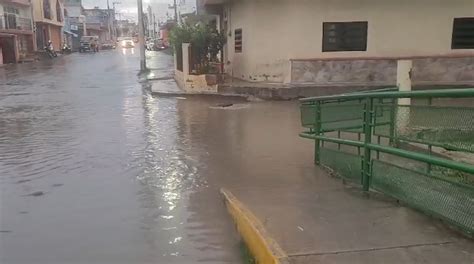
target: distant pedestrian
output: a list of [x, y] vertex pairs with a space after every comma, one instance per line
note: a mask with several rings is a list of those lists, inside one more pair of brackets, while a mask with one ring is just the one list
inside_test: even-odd
[[94, 41], [95, 48], [95, 52], [99, 52], [99, 44], [97, 38], [95, 38]]
[[54, 47], [52, 42], [50, 39], [48, 42], [48, 46], [47, 47], [50, 51], [54, 51]]

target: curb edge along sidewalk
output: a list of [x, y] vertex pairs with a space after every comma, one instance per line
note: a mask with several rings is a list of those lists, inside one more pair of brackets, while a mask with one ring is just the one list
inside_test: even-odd
[[268, 234], [263, 225], [252, 212], [247, 209], [231, 192], [225, 189], [221, 189], [221, 194], [223, 195], [228, 212], [232, 217], [239, 233], [257, 263], [268, 264], [289, 264], [288, 256], [282, 249]]

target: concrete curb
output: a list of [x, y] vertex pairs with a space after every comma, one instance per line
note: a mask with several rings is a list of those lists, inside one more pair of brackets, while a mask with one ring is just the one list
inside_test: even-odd
[[268, 235], [261, 222], [229, 191], [221, 188], [221, 193], [224, 197], [227, 209], [229, 213], [232, 217], [236, 225], [238, 231], [250, 252], [251, 252], [257, 263], [262, 264], [288, 264], [289, 262], [287, 255], [275, 241]]

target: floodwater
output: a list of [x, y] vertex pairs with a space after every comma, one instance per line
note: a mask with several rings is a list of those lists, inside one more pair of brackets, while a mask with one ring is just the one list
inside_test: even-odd
[[[191, 96], [186, 98], [160, 97], [153, 96], [137, 82], [138, 59], [136, 53], [118, 50], [91, 54], [74, 54], [51, 60], [28, 64], [7, 66], [0, 71], [0, 264], [163, 263], [243, 263], [239, 239], [218, 192], [221, 187], [243, 187], [272, 180], [274, 172], [289, 167], [274, 159], [287, 160], [295, 166], [301, 164], [311, 165], [311, 148], [290, 152], [284, 150], [300, 143], [297, 134], [299, 127], [297, 104], [293, 102], [279, 103], [249, 103], [235, 98]], [[171, 76], [172, 57], [157, 52], [152, 59], [159, 75]], [[216, 105], [230, 103], [235, 106], [222, 109]], [[305, 155], [309, 158], [299, 161], [298, 156]], [[176, 85], [168, 80], [162, 80], [169, 85]], [[286, 184], [280, 178], [279, 184]]]

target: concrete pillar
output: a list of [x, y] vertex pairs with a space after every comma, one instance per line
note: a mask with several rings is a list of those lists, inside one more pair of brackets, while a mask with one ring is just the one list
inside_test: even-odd
[[189, 75], [190, 71], [188, 70], [190, 69], [189, 64], [189, 51], [190, 43], [183, 43], [182, 46], [182, 52], [183, 68], [183, 72], [184, 76], [185, 76]]
[[45, 24], [46, 30], [47, 32], [45, 42], [46, 42], [45, 45], [46, 46], [49, 40], [52, 40], [51, 25], [47, 24]]
[[36, 36], [36, 32], [33, 32], [33, 34], [31, 36], [32, 52], [34, 52], [38, 51], [37, 42]]
[[[217, 56], [221, 63], [219, 69], [221, 73], [224, 73], [224, 57], [223, 50], [222, 50], [218, 52]], [[220, 15], [214, 15], [214, 16], [216, 20], [216, 29], [220, 34], [222, 30], [221, 25], [221, 19]]]
[[[412, 67], [412, 60], [398, 60], [397, 65], [397, 86], [400, 91], [411, 91], [412, 89], [411, 77]], [[403, 105], [407, 106], [411, 105], [411, 98], [398, 98], [398, 105], [402, 106], [397, 108], [397, 112], [396, 129], [395, 134], [404, 133], [409, 124], [410, 116], [410, 107], [403, 107]]]
[[[398, 60], [397, 63], [397, 86], [400, 92], [401, 91], [411, 91], [412, 89], [411, 77], [412, 67], [412, 60]], [[400, 98], [398, 102], [401, 105], [410, 105], [411, 103], [411, 99], [409, 98]]]
[[174, 57], [173, 55], [174, 59], [174, 70], [176, 71], [178, 69], [177, 64], [177, 56], [175, 51], [174, 53]]
[[20, 59], [20, 50], [19, 45], [20, 45], [18, 36], [16, 35], [13, 36], [13, 41], [14, 55], [15, 63], [18, 63]]

